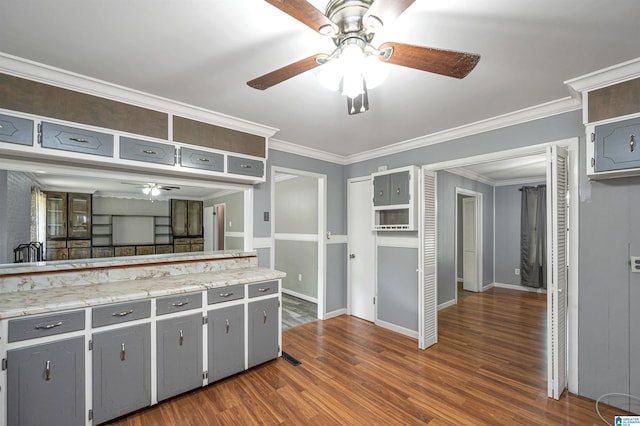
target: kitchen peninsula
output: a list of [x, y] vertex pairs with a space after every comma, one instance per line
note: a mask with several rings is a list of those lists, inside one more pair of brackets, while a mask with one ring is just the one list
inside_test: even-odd
[[0, 375], [0, 425], [88, 425], [97, 424], [242, 371], [278, 357], [281, 353], [281, 320], [280, 297], [282, 272], [259, 267], [255, 253], [238, 251], [173, 254], [15, 265], [0, 266], [0, 356], [2, 360]]

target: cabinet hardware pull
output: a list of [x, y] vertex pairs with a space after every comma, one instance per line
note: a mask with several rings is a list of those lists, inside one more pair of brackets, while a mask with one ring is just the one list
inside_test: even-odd
[[635, 148], [635, 135], [631, 135], [630, 138], [630, 152], [634, 152]]
[[268, 288], [258, 288], [258, 291], [261, 292], [266, 292], [270, 290], [270, 287], [266, 287]]
[[172, 306], [177, 307], [181, 307], [186, 305], [190, 302], [186, 301], [179, 301], [181, 302], [176, 302], [172, 304]]
[[45, 374], [45, 381], [50, 381], [51, 379], [51, 364], [50, 360], [48, 360], [46, 361]]
[[133, 309], [129, 309], [131, 310], [125, 311], [112, 313], [112, 316], [119, 317], [123, 317], [133, 313], [134, 312]]
[[125, 361], [126, 354], [125, 347], [125, 343], [121, 343], [121, 352], [120, 357], [121, 361]]
[[401, 193], [401, 189], [399, 187], [396, 189], [396, 193], [399, 195]]
[[266, 310], [263, 310], [263, 323], [266, 324], [267, 319], [267, 315]]
[[89, 140], [81, 138], [74, 137], [70, 137], [69, 140], [81, 143], [89, 143]]
[[157, 155], [157, 152], [152, 150], [142, 150], [143, 153], [150, 155]]
[[252, 166], [247, 164], [240, 164], [241, 169], [242, 168], [246, 168], [248, 169], [252, 168]]
[[53, 328], [58, 327], [62, 325], [62, 321], [58, 321], [58, 322], [45, 325], [39, 325], [35, 326], [35, 329], [38, 330], [48, 330]]
[[210, 162], [210, 159], [206, 158], [198, 158], [198, 161], [203, 162]]
[[182, 346], [183, 344], [184, 337], [183, 334], [183, 330], [179, 330], [179, 345]]
[[234, 293], [232, 292], [230, 293], [220, 293], [219, 295], [220, 297], [224, 297], [224, 298], [232, 296]]
[[383, 190], [380, 190], [379, 192], [379, 196], [382, 197], [384, 195]]
[[230, 324], [228, 319], [224, 320], [226, 321], [226, 334], [229, 334]]
[[0, 125], [0, 129], [2, 129], [4, 127], [1, 123]]

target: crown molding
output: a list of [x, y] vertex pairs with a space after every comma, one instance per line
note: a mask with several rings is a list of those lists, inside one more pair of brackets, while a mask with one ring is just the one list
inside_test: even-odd
[[75, 73], [0, 52], [0, 72], [11, 75], [79, 92], [154, 110], [181, 116], [219, 126], [268, 138], [274, 135], [279, 129], [263, 125], [191, 105], [147, 93]]
[[465, 178], [492, 186], [496, 186], [497, 182], [485, 176], [467, 169], [457, 168], [451, 169], [445, 169], [445, 171]]
[[545, 182], [546, 180], [546, 176], [541, 176], [536, 178], [534, 177], [523, 178], [497, 181], [494, 186], [497, 187], [517, 185], [522, 185], [538, 183]]
[[563, 83], [575, 91], [580, 93], [587, 92], [607, 86], [640, 77], [640, 57], [578, 77], [566, 81]]
[[269, 141], [269, 148], [272, 149], [288, 153], [302, 156], [318, 160], [325, 161], [341, 165], [347, 165], [346, 158], [347, 157], [311, 148], [281, 140], [270, 138]]

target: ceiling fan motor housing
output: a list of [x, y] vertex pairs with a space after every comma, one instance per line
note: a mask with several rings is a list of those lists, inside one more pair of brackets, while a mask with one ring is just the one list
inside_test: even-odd
[[358, 37], [369, 43], [374, 34], [366, 34], [366, 30], [363, 21], [364, 16], [373, 2], [373, 0], [333, 0], [328, 3], [326, 10], [325, 15], [338, 26], [339, 32], [333, 37], [336, 45], [341, 44], [344, 39]]

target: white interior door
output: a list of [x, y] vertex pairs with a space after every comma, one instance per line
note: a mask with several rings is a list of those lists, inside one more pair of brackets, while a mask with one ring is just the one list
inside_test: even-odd
[[437, 213], [436, 209], [437, 193], [437, 177], [435, 172], [422, 170], [422, 190], [421, 198], [423, 223], [420, 229], [420, 254], [422, 261], [419, 288], [419, 349], [425, 349], [438, 342], [437, 293]]
[[205, 207], [203, 211], [203, 221], [204, 251], [210, 251], [214, 250], [214, 234], [215, 224], [214, 207], [212, 206], [210, 207]]
[[462, 201], [463, 227], [463, 286], [464, 290], [478, 292], [478, 274], [477, 251], [476, 206], [476, 197], [465, 197]]
[[349, 259], [348, 268], [350, 311], [351, 315], [373, 322], [375, 321], [375, 277], [374, 273], [375, 251], [375, 235], [371, 224], [372, 210], [372, 200], [371, 179], [350, 181], [348, 185], [348, 247]]
[[548, 396], [558, 400], [567, 386], [567, 265], [566, 261], [567, 245], [567, 189], [568, 185], [567, 152], [562, 148], [555, 146], [547, 147], [547, 284], [548, 360]]

